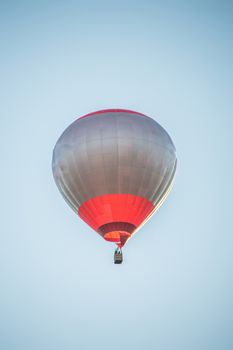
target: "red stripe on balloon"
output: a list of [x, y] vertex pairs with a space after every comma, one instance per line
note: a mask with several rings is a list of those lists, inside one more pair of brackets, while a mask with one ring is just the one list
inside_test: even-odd
[[100, 110], [95, 112], [89, 113], [85, 115], [80, 117], [80, 118], [77, 119], [79, 120], [90, 116], [99, 115], [97, 114], [114, 113], [125, 113], [136, 114], [140, 116], [146, 116], [143, 114], [135, 111], [124, 109], [103, 109], [105, 110]]
[[98, 232], [98, 228], [108, 223], [117, 222], [122, 222], [129, 223], [137, 227], [143, 223], [151, 213], [154, 209], [154, 205], [150, 201], [145, 198], [138, 196], [130, 194], [105, 194], [107, 195], [98, 196], [88, 200], [81, 205], [78, 211], [78, 215], [91, 227]]

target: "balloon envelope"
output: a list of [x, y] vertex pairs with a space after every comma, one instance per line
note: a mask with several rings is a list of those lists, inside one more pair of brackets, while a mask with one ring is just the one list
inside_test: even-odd
[[58, 140], [54, 148], [52, 165], [55, 182], [66, 201], [71, 207], [82, 219], [105, 239], [122, 247], [137, 229], [156, 211], [171, 187], [176, 168], [176, 157], [174, 144], [166, 131], [154, 120], [140, 113], [127, 110], [116, 109], [112, 110], [105, 110], [92, 113], [78, 119], [67, 128]]

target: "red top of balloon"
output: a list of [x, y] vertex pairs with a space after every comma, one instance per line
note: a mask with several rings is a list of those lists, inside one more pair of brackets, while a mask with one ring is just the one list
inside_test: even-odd
[[123, 112], [127, 113], [136, 114], [142, 116], [146, 116], [143, 114], [135, 111], [124, 109], [103, 109], [105, 110], [101, 110], [89, 113], [77, 119], [80, 119], [91, 116], [99, 114], [110, 113], [114, 113]]

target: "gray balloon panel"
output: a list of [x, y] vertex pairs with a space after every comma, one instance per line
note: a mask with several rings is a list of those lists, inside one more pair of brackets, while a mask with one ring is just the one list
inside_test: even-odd
[[170, 185], [175, 172], [176, 162], [175, 148], [171, 139], [167, 133], [159, 124], [149, 117], [123, 112], [110, 112], [86, 117], [75, 121], [64, 132], [56, 143], [53, 154], [53, 174], [58, 187], [68, 204], [76, 211], [82, 203], [94, 197], [105, 194], [128, 193], [146, 198], [154, 204], [158, 203]]

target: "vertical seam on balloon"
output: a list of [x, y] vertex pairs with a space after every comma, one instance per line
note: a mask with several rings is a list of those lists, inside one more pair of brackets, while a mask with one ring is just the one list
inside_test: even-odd
[[[75, 204], [75, 201], [73, 201], [73, 197], [70, 192], [69, 188], [68, 188], [66, 183], [64, 181], [61, 170], [59, 169], [60, 174], [59, 177], [59, 183], [62, 189], [62, 194], [65, 196], [66, 194], [66, 197], [63, 198], [66, 198], [67, 202], [71, 204], [69, 205], [73, 208], [75, 208], [74, 210], [74, 211], [78, 210], [76, 208], [77, 208]], [[69, 193], [70, 196], [68, 197], [67, 198], [67, 193]]]
[[159, 184], [153, 192], [150, 197], [151, 202], [155, 203], [154, 202], [155, 198], [156, 198], [161, 195], [164, 191], [164, 185], [166, 189], [166, 182], [169, 182], [169, 177], [167, 178], [168, 173], [169, 175], [169, 170], [170, 168], [168, 166], [164, 169], [166, 169], [163, 174], [162, 179]]
[[[83, 180], [79, 171], [79, 165], [78, 167], [76, 160], [75, 162], [75, 158], [74, 151], [72, 153], [73, 160], [73, 164], [75, 171], [75, 173], [78, 179], [79, 179], [79, 183], [81, 184], [81, 189], [77, 189], [77, 192], [81, 198], [82, 197], [83, 199], [83, 195], [87, 196], [86, 193], [86, 192], [85, 188], [83, 184]], [[79, 202], [79, 206], [80, 206], [82, 202], [81, 200], [77, 201]], [[81, 196], [80, 196], [80, 192], [81, 192]]]
[[57, 185], [60, 192], [62, 196], [66, 202], [73, 210], [73, 211], [77, 211], [76, 210], [72, 202], [65, 196], [65, 192], [63, 188], [61, 183], [60, 182], [56, 182]]
[[[159, 190], [161, 185], [162, 185], [165, 180], [165, 177], [168, 170], [168, 167], [164, 167], [164, 169], [162, 173], [162, 175], [160, 172], [160, 177], [161, 179], [159, 183], [153, 190], [153, 192], [150, 196], [149, 199], [152, 203], [153, 202], [153, 198], [156, 196], [156, 192], [157, 194]], [[164, 162], [164, 159], [161, 160]], [[162, 166], [161, 168], [163, 168]]]
[[149, 160], [150, 157], [148, 156], [150, 149], [148, 146], [149, 144], [150, 146], [150, 143], [147, 138], [147, 152], [146, 151], [147, 156], [145, 164], [145, 169], [144, 169], [142, 177], [141, 176], [140, 181], [138, 186], [137, 195], [139, 196], [141, 192], [141, 189], [144, 178], [148, 170], [147, 168]]
[[[80, 199], [80, 196], [83, 200], [83, 197], [86, 197], [86, 192], [81, 175], [79, 171], [79, 167], [77, 164], [75, 154], [73, 148], [71, 156], [72, 158], [72, 165], [75, 171], [75, 178], [76, 176], [79, 180], [79, 183], [81, 188], [77, 187], [77, 185], [76, 184], [77, 193], [79, 198], [78, 202], [79, 206], [80, 206], [82, 202]], [[79, 148], [79, 144], [78, 141], [76, 137], [74, 137], [74, 132], [72, 135], [72, 142], [78, 142], [76, 143], [76, 147], [78, 146]], [[84, 143], [83, 140], [82, 143]], [[80, 143], [81, 145], [81, 142]]]
[[[117, 114], [115, 119], [116, 121], [116, 139], [117, 143], [116, 141], [117, 149], [117, 193], [120, 193], [120, 186], [119, 181], [120, 175], [119, 177], [120, 172], [119, 165], [120, 161], [119, 160], [119, 136], [118, 138], [119, 134], [118, 130], [119, 128], [118, 117]], [[119, 216], [118, 217], [119, 219]]]
[[[104, 154], [104, 148], [103, 144], [104, 134], [103, 136], [100, 132], [100, 135], [101, 151], [102, 165], [104, 170], [103, 175], [104, 179], [103, 179], [104, 181], [104, 185], [106, 194], [108, 191], [109, 193], [109, 189], [106, 177], [106, 164]], [[113, 214], [110, 206], [111, 214], [112, 216]]]
[[[69, 189], [72, 190], [73, 197], [75, 200], [77, 206], [79, 207], [80, 205], [80, 203], [78, 199], [77, 198], [77, 192], [80, 193], [77, 188], [77, 186], [74, 182], [74, 181], [73, 177], [69, 177], [69, 181], [71, 185], [71, 188], [69, 185]], [[77, 175], [75, 164], [74, 156], [73, 151], [72, 151], [70, 155], [71, 159], [71, 161], [68, 165], [67, 163], [67, 168], [70, 174], [74, 169], [76, 177]]]
[[65, 180], [64, 176], [63, 175], [63, 171], [59, 166], [60, 179], [63, 184], [65, 189], [69, 194], [70, 200], [73, 204], [74, 207], [78, 207], [76, 200], [68, 184]]
[[[175, 174], [176, 170], [177, 163], [177, 159], [176, 158], [175, 164], [174, 164], [172, 172], [167, 185], [156, 202], [155, 206], [158, 208], [161, 206], [164, 200], [166, 198], [170, 191], [169, 189], [171, 189], [173, 184]], [[164, 197], [165, 195], [165, 198]], [[161, 204], [160, 203], [161, 201]]]
[[[132, 135], [131, 139], [132, 145], [131, 144], [132, 148], [132, 149], [136, 149], [135, 144], [135, 131], [133, 126], [133, 122], [131, 125]], [[133, 177], [134, 173], [134, 164], [135, 160], [133, 158], [130, 165], [131, 170], [131, 174], [128, 176], [132, 177], [131, 176]], [[131, 184], [134, 182], [130, 180], [129, 181], [129, 187], [127, 192], [128, 192], [127, 196], [127, 200], [129, 197], [129, 193], [131, 193], [134, 191], [132, 190], [131, 189]], [[136, 157], [137, 159], [137, 155], [136, 153]]]
[[[87, 159], [88, 169], [89, 171], [90, 169], [90, 157], [88, 149], [87, 131], [88, 130], [86, 127], [85, 132], [85, 141], [86, 151]], [[98, 210], [98, 209], [95, 204], [95, 202], [91, 202], [91, 206], [93, 207], [92, 211], [90, 210], [91, 217], [94, 222], [95, 222], [95, 217], [96, 217], [94, 213], [99, 213]], [[88, 173], [88, 183], [91, 189], [92, 196], [96, 196], [95, 190], [94, 189], [92, 185], [92, 182], [90, 176], [91, 176], [90, 171]]]

